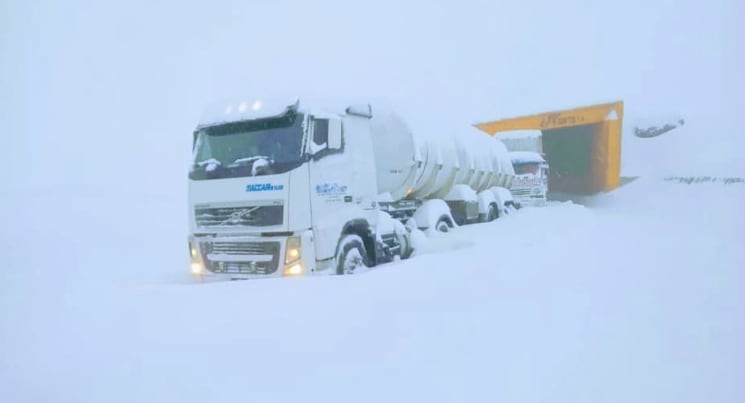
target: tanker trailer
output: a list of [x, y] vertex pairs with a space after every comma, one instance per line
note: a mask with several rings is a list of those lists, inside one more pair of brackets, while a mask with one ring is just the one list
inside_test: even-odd
[[254, 99], [221, 106], [196, 126], [193, 141], [193, 159], [189, 174], [189, 192], [191, 273], [200, 278], [236, 279], [313, 274], [349, 274], [399, 258], [408, 258], [413, 251], [410, 232], [414, 229], [446, 231], [456, 226], [495, 219], [492, 186], [507, 171], [493, 139], [482, 133], [468, 133], [469, 126], [458, 127], [431, 124], [411, 127], [393, 109], [366, 104], [345, 106], [304, 103], [299, 100], [274, 102]]

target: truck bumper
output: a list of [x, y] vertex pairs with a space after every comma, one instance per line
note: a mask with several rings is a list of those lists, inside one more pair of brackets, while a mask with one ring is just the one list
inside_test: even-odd
[[546, 197], [543, 195], [539, 196], [534, 196], [514, 197], [514, 201], [520, 204], [521, 207], [542, 207], [546, 206]]
[[308, 230], [292, 236], [275, 236], [271, 237], [252, 235], [190, 235], [189, 240], [189, 246], [191, 258], [191, 274], [198, 280], [226, 280], [263, 278], [304, 275], [315, 270], [315, 259], [312, 232]]

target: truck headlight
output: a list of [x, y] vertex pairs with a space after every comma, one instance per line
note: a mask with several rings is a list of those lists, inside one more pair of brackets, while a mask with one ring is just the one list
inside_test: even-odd
[[192, 262], [190, 268], [191, 273], [195, 275], [198, 275], [202, 273], [204, 268], [201, 262]]
[[286, 245], [285, 254], [285, 266], [300, 259], [301, 255], [301, 237], [289, 237]]
[[191, 238], [189, 241], [190, 259], [190, 272], [194, 275], [201, 275], [204, 271], [204, 266], [198, 244], [195, 239]]
[[300, 275], [304, 273], [304, 268], [302, 262], [298, 262], [294, 264], [289, 266], [286, 266], [283, 272], [284, 276], [293, 276]]
[[294, 276], [303, 274], [305, 271], [303, 264], [300, 260], [301, 258], [301, 249], [302, 243], [300, 237], [289, 237], [286, 244], [285, 253], [285, 267], [282, 273], [286, 276]]

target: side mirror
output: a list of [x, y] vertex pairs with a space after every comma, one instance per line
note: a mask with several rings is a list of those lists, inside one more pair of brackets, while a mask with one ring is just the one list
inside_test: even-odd
[[342, 149], [342, 125], [340, 120], [336, 119], [329, 120], [328, 137], [327, 148], [332, 151], [337, 151]]

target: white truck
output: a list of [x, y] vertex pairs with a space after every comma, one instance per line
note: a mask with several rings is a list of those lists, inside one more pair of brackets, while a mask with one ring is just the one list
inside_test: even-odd
[[466, 125], [460, 131], [438, 136], [427, 132], [418, 137], [393, 110], [366, 104], [340, 107], [317, 107], [299, 100], [273, 104], [257, 100], [226, 106], [204, 118], [193, 133], [193, 160], [189, 173], [190, 234], [191, 273], [199, 278], [234, 279], [311, 274], [350, 274], [359, 269], [410, 256], [413, 252], [411, 230], [444, 231], [460, 225], [494, 220], [505, 212], [512, 201], [508, 189], [515, 174], [506, 147], [499, 141]]
[[537, 152], [529, 151], [512, 151], [509, 153], [515, 173], [515, 177], [510, 190], [517, 203], [522, 206], [531, 206], [538, 207], [545, 206], [547, 201], [549, 174], [549, 166], [543, 156]]

